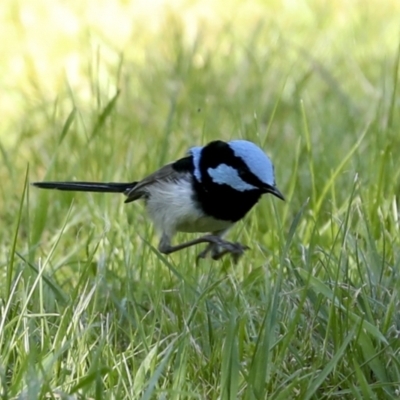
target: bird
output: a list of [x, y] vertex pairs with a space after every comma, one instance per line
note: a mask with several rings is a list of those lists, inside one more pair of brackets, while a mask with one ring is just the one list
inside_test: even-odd
[[[158, 250], [165, 255], [202, 243], [208, 244], [197, 256], [196, 260], [210, 256], [215, 261], [230, 253], [235, 263], [249, 247], [240, 243], [227, 241], [224, 237], [229, 229], [252, 209], [264, 194], [270, 194], [282, 200], [286, 200], [276, 185], [274, 167], [270, 159], [260, 147], [250, 141], [239, 139], [229, 141], [215, 140], [203, 146], [191, 147], [184, 157], [166, 165], [139, 181], [125, 183], [115, 182], [55, 181], [33, 182], [33, 186], [44, 189], [53, 189], [68, 191], [121, 193], [126, 196], [125, 204], [141, 199], [144, 200], [147, 212], [160, 235]], [[172, 246], [172, 239], [177, 232], [202, 233], [201, 237]]]

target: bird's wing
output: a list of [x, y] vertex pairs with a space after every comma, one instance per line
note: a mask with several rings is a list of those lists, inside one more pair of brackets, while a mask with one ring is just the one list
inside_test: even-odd
[[182, 172], [177, 171], [172, 167], [173, 163], [170, 163], [144, 178], [144, 179], [138, 182], [135, 187], [125, 193], [127, 197], [125, 203], [132, 202], [141, 198], [145, 198], [148, 194], [148, 186], [149, 186], [158, 182], [167, 180], [171, 181], [177, 180], [182, 177]]

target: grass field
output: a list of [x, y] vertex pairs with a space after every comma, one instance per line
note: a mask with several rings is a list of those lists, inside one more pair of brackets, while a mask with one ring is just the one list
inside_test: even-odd
[[[223, 1], [77, 1], [5, 0], [0, 5], [1, 62], [0, 187], [0, 391], [1, 399], [324, 399], [400, 399], [400, 259], [399, 216], [400, 173], [399, 62], [400, 4], [396, 1]], [[267, 196], [228, 236], [252, 247], [236, 266], [230, 260], [194, 262], [198, 247], [165, 257], [156, 252], [157, 237], [140, 204], [123, 205], [123, 196], [42, 191], [28, 185], [35, 180], [85, 180], [126, 181], [138, 179], [182, 155], [191, 147], [216, 139], [247, 138], [264, 148], [275, 164], [277, 184], [288, 200], [284, 203]]]

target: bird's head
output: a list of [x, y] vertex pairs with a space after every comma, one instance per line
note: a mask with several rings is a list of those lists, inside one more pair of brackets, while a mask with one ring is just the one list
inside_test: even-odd
[[218, 141], [211, 142], [203, 147], [195, 147], [190, 150], [194, 164], [194, 175], [196, 180], [200, 183], [206, 185], [226, 185], [239, 192], [257, 192], [262, 194], [269, 193], [283, 200], [285, 198], [277, 188], [275, 183], [274, 168], [270, 159], [258, 146], [251, 142], [244, 140], [233, 140], [229, 142]]

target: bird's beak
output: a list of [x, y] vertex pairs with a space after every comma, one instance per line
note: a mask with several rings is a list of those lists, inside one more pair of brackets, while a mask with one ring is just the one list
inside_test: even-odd
[[265, 190], [266, 193], [269, 193], [275, 196], [284, 201], [285, 201], [285, 197], [283, 195], [277, 188], [278, 187], [272, 186], [267, 186]]

